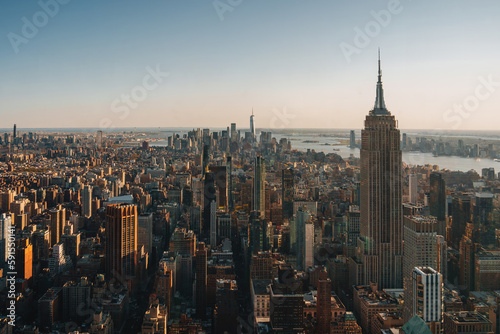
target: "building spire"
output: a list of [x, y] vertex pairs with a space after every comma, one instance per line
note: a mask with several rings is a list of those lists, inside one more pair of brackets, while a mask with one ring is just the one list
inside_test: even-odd
[[372, 114], [379, 115], [388, 115], [390, 114], [386, 107], [383, 95], [383, 89], [381, 77], [382, 77], [381, 63], [380, 54], [380, 47], [378, 50], [378, 79], [376, 91], [376, 99], [375, 103], [374, 108], [370, 113]]
[[380, 48], [378, 48], [378, 83], [381, 83], [381, 75], [382, 77], [381, 67], [380, 50]]

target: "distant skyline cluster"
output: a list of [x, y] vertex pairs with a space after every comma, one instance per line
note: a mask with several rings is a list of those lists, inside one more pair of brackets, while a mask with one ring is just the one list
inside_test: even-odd
[[500, 103], [500, 46], [495, 43], [500, 24], [496, 16], [500, 3], [490, 0], [478, 4], [464, 0], [443, 2], [398, 0], [353, 2], [320, 0], [312, 3], [297, 0], [255, 1], [171, 1], [148, 3], [112, 0], [105, 3], [94, 1], [44, 0], [29, 2], [8, 0], [0, 14], [0, 72], [0, 114], [5, 128], [17, 122], [23, 128], [79, 128], [83, 127], [107, 129], [131, 127], [224, 127], [233, 122], [247, 128], [253, 108], [256, 129], [311, 128], [361, 129], [366, 113], [373, 107], [377, 70], [377, 47], [381, 49], [387, 107], [397, 118], [401, 129], [494, 130], [500, 118], [498, 111]]

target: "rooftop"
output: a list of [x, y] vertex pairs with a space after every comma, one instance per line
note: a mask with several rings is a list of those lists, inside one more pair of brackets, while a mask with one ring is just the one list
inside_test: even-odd
[[256, 295], [262, 295], [269, 294], [268, 289], [269, 286], [272, 282], [272, 280], [268, 279], [252, 279], [252, 281], [253, 289]]
[[479, 313], [475, 312], [462, 311], [460, 312], [448, 312], [444, 314], [447, 316], [455, 322], [458, 323], [491, 323], [486, 317]]

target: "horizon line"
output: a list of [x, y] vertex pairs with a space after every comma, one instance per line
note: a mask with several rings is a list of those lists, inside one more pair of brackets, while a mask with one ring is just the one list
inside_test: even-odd
[[[184, 129], [189, 130], [206, 129], [224, 130], [231, 126], [223, 126], [225, 127], [215, 126], [210, 127], [204, 126], [170, 126], [166, 127], [144, 126], [128, 126], [118, 127], [111, 129], [109, 128], [103, 129], [99, 127], [27, 127], [21, 128], [15, 123], [17, 132], [24, 130], [74, 130], [78, 129], [83, 130], [94, 130], [106, 132], [116, 132], [125, 129], [167, 129]], [[447, 129], [425, 128], [400, 128], [399, 131], [428, 131], [451, 132], [476, 131], [477, 132], [500, 132], [500, 129]], [[318, 127], [282, 128], [272, 128], [260, 127], [255, 130], [275, 130], [279, 131], [296, 130], [343, 130], [347, 131], [354, 130], [361, 130], [364, 128], [322, 128]], [[0, 132], [12, 132], [12, 127], [7, 128], [0, 128]], [[236, 128], [242, 130], [250, 130], [250, 128]]]

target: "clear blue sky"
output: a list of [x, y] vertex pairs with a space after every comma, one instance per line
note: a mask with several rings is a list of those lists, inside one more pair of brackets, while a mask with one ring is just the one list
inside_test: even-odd
[[[477, 106], [470, 107], [469, 118], [447, 110], [473, 96], [482, 76], [500, 83], [499, 0], [465, 1], [401, 0], [398, 10], [384, 27], [377, 22], [379, 28], [348, 62], [340, 46], [342, 42], [355, 46], [356, 27], [363, 31], [375, 21], [372, 11], [388, 10], [390, 1], [314, 0], [220, 0], [230, 9], [219, 15], [212, 0], [167, 0], [145, 1], [113, 0], [73, 0], [59, 6], [59, 11], [45, 22], [39, 1], [5, 0], [0, 13], [0, 128], [10, 127], [14, 122], [20, 127], [97, 127], [103, 124], [119, 127], [150, 126], [223, 127], [234, 121], [242, 128], [246, 127], [253, 106], [258, 127], [361, 128], [366, 114], [373, 107], [377, 72], [377, 47], [381, 48], [386, 105], [399, 121], [400, 128], [465, 129], [498, 129], [500, 118], [500, 86], [493, 87], [487, 98], [481, 98]], [[140, 102], [124, 107], [122, 96], [140, 88], [149, 70], [158, 68], [170, 74]], [[31, 23], [38, 19], [39, 28], [21, 43], [12, 43], [14, 34], [23, 38], [24, 17]], [[57, 0], [40, 0], [49, 3]]]

